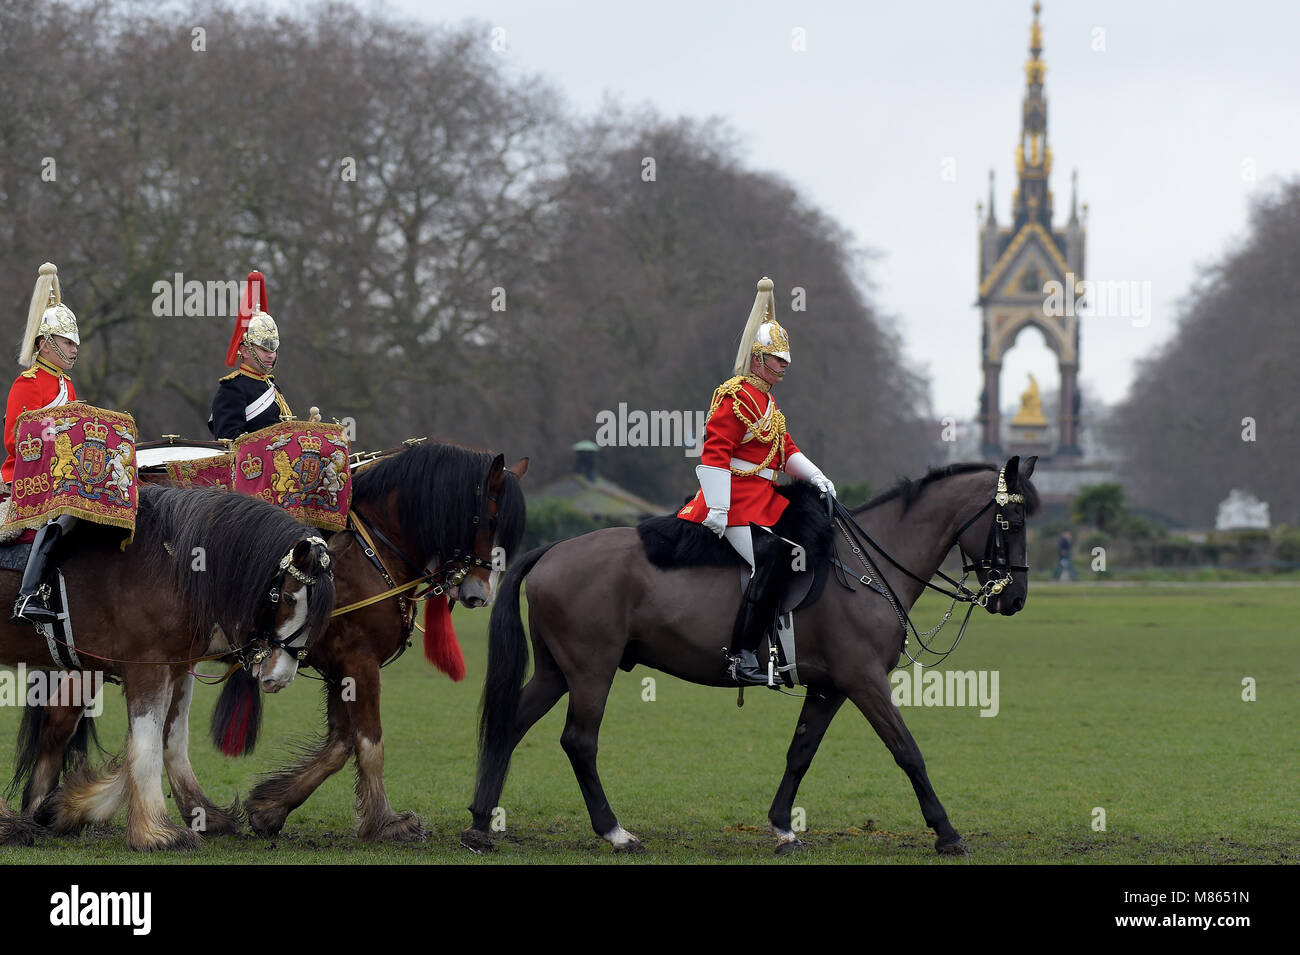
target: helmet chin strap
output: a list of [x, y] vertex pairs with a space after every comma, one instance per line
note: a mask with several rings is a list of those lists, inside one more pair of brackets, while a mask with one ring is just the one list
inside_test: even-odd
[[261, 369], [262, 373], [266, 375], [271, 375], [271, 367], [267, 366], [259, 357], [251, 344], [245, 343], [243, 350], [245, 359], [251, 359], [252, 363]]
[[65, 363], [64, 370], [68, 370], [76, 363], [76, 358], [69, 358], [62, 350], [57, 341], [57, 337], [53, 335], [43, 336], [44, 341], [48, 343], [52, 351]]
[[760, 364], [763, 368], [776, 376], [778, 380], [782, 380], [784, 376], [784, 372], [779, 369], [774, 369], [767, 364], [768, 355], [764, 353], [760, 358]]

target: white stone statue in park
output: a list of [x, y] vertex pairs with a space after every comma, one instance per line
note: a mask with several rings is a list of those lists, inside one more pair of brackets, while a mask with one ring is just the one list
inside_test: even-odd
[[1270, 528], [1269, 506], [1267, 502], [1262, 502], [1250, 493], [1233, 488], [1226, 499], [1219, 504], [1215, 528], [1221, 531], [1241, 529], [1266, 529]]

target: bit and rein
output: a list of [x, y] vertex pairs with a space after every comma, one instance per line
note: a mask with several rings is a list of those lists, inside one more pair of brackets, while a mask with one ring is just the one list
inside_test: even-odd
[[[858, 524], [851, 513], [836, 499], [833, 504], [837, 515], [836, 523], [854, 555], [868, 571], [857, 579], [869, 588], [876, 583], [903, 626], [904, 632], [903, 652], [912, 663], [921, 666], [936, 666], [955, 650], [962, 638], [975, 606], [987, 608], [989, 599], [998, 595], [1012, 582], [1010, 571], [1028, 571], [1027, 565], [1010, 565], [1006, 534], [1013, 525], [1002, 515], [1002, 508], [1011, 503], [1025, 503], [1024, 494], [1008, 492], [1004, 468], [999, 471], [997, 490], [993, 497], [956, 531], [954, 539], [963, 557], [963, 576], [958, 582], [937, 569], [936, 574], [953, 587], [950, 591], [921, 578], [899, 563]], [[868, 547], [875, 550], [897, 569], [923, 586], [951, 598], [951, 604], [938, 625], [927, 631], [918, 631], [893, 589], [868, 551]], [[995, 505], [997, 506], [982, 560], [976, 562], [969, 559], [959, 540], [965, 531]], [[925, 638], [935, 635], [949, 620], [958, 602], [965, 602], [970, 605], [952, 646], [941, 652], [926, 644]], [[908, 648], [909, 630], [923, 650], [940, 657], [928, 665], [915, 659]], [[982, 569], [991, 573], [978, 590], [972, 591], [964, 584], [971, 571]], [[842, 585], [849, 586], [844, 576], [852, 574], [838, 558], [833, 558]]]
[[[416, 625], [415, 610], [418, 603], [432, 597], [440, 597], [461, 584], [474, 567], [492, 570], [492, 564], [468, 550], [454, 549], [448, 559], [440, 560], [434, 570], [424, 570], [380, 530], [373, 520], [368, 523], [354, 506], [348, 516], [349, 525], [357, 532], [364, 554], [386, 585], [385, 590], [334, 610], [331, 616], [338, 617], [396, 597], [404, 635], [396, 654], [384, 664], [391, 663], [407, 648], [410, 632]], [[416, 577], [401, 584], [397, 583], [379, 551], [376, 538], [402, 561]], [[358, 454], [353, 464], [354, 469], [397, 451]], [[496, 502], [497, 496], [485, 491], [485, 482], [475, 487], [476, 498]], [[482, 507], [473, 517], [475, 527], [481, 525], [483, 516]], [[408, 439], [403, 445], [408, 447], [425, 439]], [[423, 585], [427, 585], [424, 590], [416, 592]]]
[[[287, 636], [279, 637], [274, 627], [253, 633], [253, 639], [234, 652], [246, 670], [259, 663], [277, 649], [293, 655], [301, 662], [309, 653], [310, 634], [305, 638], [300, 646], [293, 645], [308, 627], [311, 619], [305, 614], [303, 623]], [[306, 591], [305, 599], [310, 600], [311, 588], [317, 584], [317, 578], [298, 569], [293, 563], [293, 547], [279, 561], [279, 576], [268, 592], [267, 599], [272, 608], [277, 607], [281, 599], [286, 578], [290, 576], [302, 583]], [[322, 572], [330, 573], [331, 557], [327, 549], [327, 542], [318, 535], [303, 539], [314, 548], [318, 547], [323, 550], [318, 559]], [[250, 650], [257, 642], [265, 642], [266, 646]]]

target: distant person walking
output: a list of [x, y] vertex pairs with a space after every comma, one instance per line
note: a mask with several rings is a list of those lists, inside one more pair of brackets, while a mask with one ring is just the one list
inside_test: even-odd
[[1060, 580], [1062, 573], [1068, 573], [1071, 580], [1078, 581], [1078, 576], [1071, 557], [1072, 545], [1072, 537], [1069, 530], [1064, 530], [1058, 541], [1058, 563], [1053, 574], [1053, 580]]

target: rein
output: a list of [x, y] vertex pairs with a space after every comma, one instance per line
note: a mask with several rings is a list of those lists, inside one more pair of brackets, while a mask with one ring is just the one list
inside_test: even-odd
[[[925, 667], [936, 666], [955, 650], [962, 638], [976, 605], [986, 608], [989, 598], [1000, 594], [1011, 581], [1010, 571], [1028, 571], [1027, 565], [1013, 565], [1009, 563], [1005, 533], [1011, 526], [1001, 513], [1001, 508], [1010, 503], [1025, 503], [1023, 494], [1010, 494], [1005, 483], [1005, 469], [1000, 469], [996, 494], [955, 532], [954, 540], [963, 558], [963, 576], [958, 582], [939, 570], [935, 573], [954, 588], [948, 591], [921, 578], [899, 563], [860, 526], [850, 511], [836, 499], [833, 503], [837, 525], [853, 553], [869, 571], [857, 579], [865, 585], [883, 594], [903, 626], [904, 633], [903, 652], [914, 665]], [[868, 547], [875, 550], [897, 569], [925, 587], [951, 598], [952, 602], [939, 624], [925, 632], [918, 631], [893, 588], [868, 552]], [[968, 559], [960, 540], [962, 534], [996, 504], [998, 508], [986, 544], [984, 557], [978, 564]], [[948, 622], [958, 601], [968, 603], [968, 609], [955, 640], [947, 650], [940, 652], [927, 644], [924, 639], [934, 635]], [[924, 650], [940, 658], [927, 664], [915, 659], [908, 649], [909, 631]], [[978, 591], [971, 591], [964, 583], [970, 572], [979, 568], [991, 572]], [[844, 575], [853, 573], [837, 558], [832, 556], [840, 584], [852, 590]]]

